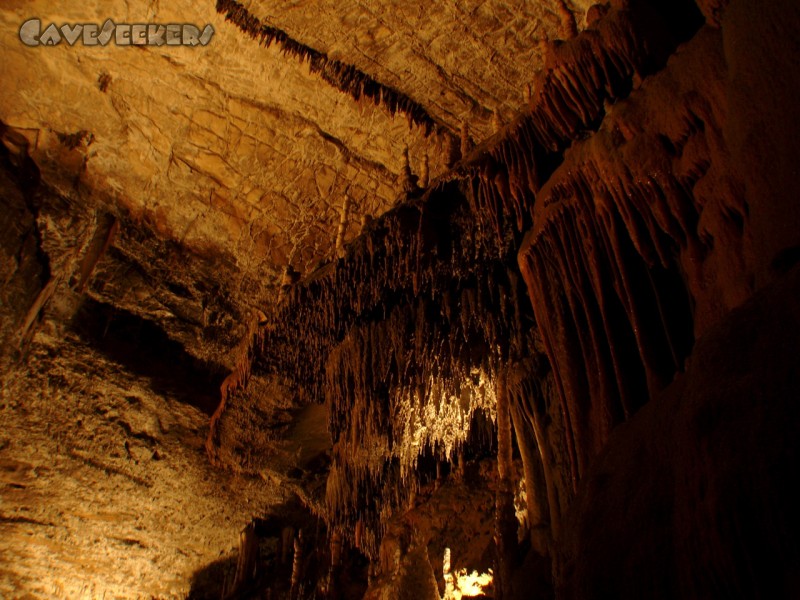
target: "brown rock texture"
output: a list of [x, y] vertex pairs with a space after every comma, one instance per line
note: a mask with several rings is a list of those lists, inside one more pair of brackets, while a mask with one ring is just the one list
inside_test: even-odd
[[[66, 597], [458, 598], [467, 592], [505, 600], [516, 598], [789, 598], [797, 594], [795, 465], [800, 211], [795, 199], [799, 81], [796, 2], [621, 0], [595, 5], [572, 0], [451, 2], [317, 2], [92, 3], [66, 8], [38, 0], [0, 7], [0, 72], [7, 89], [0, 99], [0, 409], [5, 427], [0, 438], [0, 595]], [[192, 22], [215, 29], [211, 44], [196, 46], [24, 46], [18, 27], [33, 14], [46, 22]]]
[[650, 598], [767, 597], [789, 598], [796, 595], [800, 558], [790, 532], [797, 531], [797, 455], [796, 440], [798, 373], [796, 346], [800, 316], [798, 301], [800, 273], [796, 267], [785, 280], [766, 288], [699, 339], [688, 368], [675, 381], [615, 433], [582, 486], [563, 545], [562, 595], [569, 598], [646, 597]]
[[4, 372], [0, 403], [3, 426], [0, 448], [0, 593], [6, 598], [31, 597], [184, 597], [190, 590], [192, 578], [198, 569], [220, 558], [235, 555], [235, 537], [254, 515], [281, 501], [283, 492], [265, 485], [262, 477], [245, 479], [216, 471], [206, 461], [203, 445], [207, 415], [192, 403], [191, 390], [154, 389], [151, 378], [127, 371], [79, 338], [39, 334], [24, 364]]

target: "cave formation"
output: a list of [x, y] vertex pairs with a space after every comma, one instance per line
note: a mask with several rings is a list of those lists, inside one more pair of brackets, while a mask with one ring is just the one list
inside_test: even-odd
[[[328, 598], [777, 599], [800, 595], [800, 404], [800, 205], [796, 198], [800, 144], [800, 4], [790, 0], [616, 0], [596, 5], [584, 0], [272, 3], [251, 1], [65, 3], [6, 1], [0, 8], [0, 344], [0, 598]], [[19, 27], [33, 16], [48, 23], [189, 23], [214, 36], [204, 46], [24, 45]]]

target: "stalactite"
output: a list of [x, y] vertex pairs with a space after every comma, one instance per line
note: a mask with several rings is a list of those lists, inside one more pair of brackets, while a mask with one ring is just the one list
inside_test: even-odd
[[250, 376], [255, 354], [258, 350], [257, 346], [259, 339], [258, 331], [261, 329], [260, 324], [261, 319], [257, 312], [253, 318], [234, 353], [235, 357], [235, 367], [223, 381], [220, 387], [220, 401], [209, 422], [209, 431], [205, 443], [206, 452], [212, 463], [217, 464], [217, 428], [219, 421], [223, 414], [230, 398], [246, 386]]
[[[334, 446], [325, 499], [328, 528], [374, 559], [388, 519], [406, 507], [420, 485], [436, 476], [421, 460], [453, 462], [467, 444], [503, 410], [499, 455], [508, 455], [512, 418], [525, 465], [527, 489], [538, 513], [531, 513], [531, 523], [539, 528], [534, 546], [543, 553], [560, 530], [562, 517], [578, 482], [614, 425], [633, 414], [649, 391], [663, 384], [679, 366], [692, 337], [686, 331], [685, 293], [677, 285], [675, 256], [695, 240], [699, 206], [689, 192], [710, 166], [697, 139], [707, 122], [698, 106], [686, 111], [680, 130], [659, 143], [662, 163], [600, 165], [578, 139], [593, 131], [598, 144], [615, 147], [636, 137], [638, 124], [609, 118], [599, 127], [610, 101], [629, 95], [636, 77], [660, 69], [677, 43], [643, 7], [627, 10], [613, 9], [573, 40], [548, 47], [546, 69], [534, 79], [535, 92], [528, 107], [504, 129], [504, 135], [471, 153], [467, 126], [460, 154], [456, 137], [444, 134], [451, 166], [461, 159], [456, 171], [412, 201], [404, 197], [393, 210], [365, 225], [361, 235], [341, 250], [339, 258], [306, 278], [284, 286], [279, 303], [268, 310], [267, 321], [252, 337], [245, 362], [258, 371], [293, 373], [309, 398], [327, 403]], [[390, 111], [414, 109], [400, 98], [360, 77], [357, 71], [307, 51], [247, 18], [246, 10], [231, 17], [243, 30], [254, 26], [267, 44], [277, 39], [285, 51], [305, 56], [317, 70], [350, 85], [354, 96], [378, 97]], [[509, 529], [513, 516], [513, 490], [498, 497], [498, 531]], [[237, 370], [223, 386], [221, 407], [248, 377]], [[512, 363], [529, 365], [505, 384], [506, 371]], [[407, 155], [403, 164], [403, 187], [412, 188]], [[534, 321], [540, 323], [541, 349], [533, 349]], [[675, 178], [671, 164], [679, 152], [682, 175]], [[529, 295], [518, 288], [519, 267]], [[553, 371], [538, 368], [546, 355]], [[502, 534], [500, 548], [515, 536]], [[530, 229], [520, 253], [521, 233]], [[505, 396], [499, 407], [495, 388]], [[573, 146], [564, 166], [564, 150]]]
[[335, 249], [337, 257], [341, 258], [344, 254], [344, 241], [348, 223], [348, 219], [351, 202], [349, 195], [345, 192], [340, 213], [340, 220], [337, 232], [335, 244]]
[[85, 292], [92, 273], [101, 259], [112, 245], [119, 230], [119, 221], [114, 217], [109, 215], [104, 219], [100, 218], [98, 223], [92, 240], [81, 262], [78, 274], [77, 272], [73, 282], [73, 288], [77, 292], [81, 294]]
[[338, 532], [332, 532], [330, 543], [331, 545], [331, 569], [337, 569], [341, 562], [343, 543], [341, 534]]
[[225, 19], [234, 24], [244, 33], [268, 48], [273, 42], [279, 45], [283, 54], [308, 63], [310, 71], [317, 74], [334, 87], [358, 100], [363, 97], [384, 108], [393, 116], [398, 112], [405, 114], [410, 123], [422, 128], [426, 136], [447, 131], [446, 127], [433, 119], [420, 104], [405, 95], [374, 80], [373, 78], [352, 66], [330, 58], [325, 54], [290, 38], [284, 31], [263, 23], [236, 0], [217, 0], [216, 5], [217, 12], [225, 15]]
[[502, 129], [502, 120], [500, 114], [498, 110], [494, 110], [492, 113], [492, 119], [491, 124], [493, 133], [495, 134], [499, 133]]
[[[553, 476], [552, 472], [545, 468], [545, 458], [549, 451], [547, 445], [541, 448], [536, 438], [535, 428], [543, 429], [543, 423], [546, 419], [544, 414], [534, 418], [533, 405], [537, 403], [541, 390], [530, 389], [540, 382], [541, 374], [517, 367], [514, 371], [514, 378], [508, 377], [509, 399], [513, 427], [523, 464], [525, 488], [527, 495], [526, 509], [530, 528], [530, 537], [533, 550], [542, 556], [548, 556], [552, 538], [558, 534], [558, 524], [552, 528], [551, 513], [557, 512]], [[534, 425], [533, 420], [539, 421]]]
[[460, 142], [453, 136], [447, 136], [445, 140], [446, 164], [447, 168], [453, 168], [462, 157], [460, 150]]
[[[520, 252], [520, 265], [527, 284], [561, 396], [576, 479], [581, 477], [615, 425], [629, 417], [650, 397], [669, 383], [690, 349], [699, 321], [706, 328], [718, 296], [697, 271], [697, 258], [731, 250], [705, 247], [697, 227], [707, 214], [724, 215], [729, 205], [736, 212], [742, 201], [735, 193], [720, 195], [715, 203], [705, 204], [693, 193], [701, 179], [712, 176], [721, 190], [737, 190], [736, 184], [715, 178], [709, 143], [721, 128], [719, 76], [721, 46], [718, 33], [707, 30], [691, 41], [695, 51], [706, 57], [706, 72], [682, 67], [679, 72], [691, 73], [695, 80], [676, 83], [668, 72], [651, 80], [647, 104], [637, 97], [617, 105], [595, 137], [575, 145], [566, 164], [557, 170], [540, 192], [532, 217], [534, 225]], [[652, 119], [668, 97], [674, 108], [668, 118]], [[693, 312], [702, 311], [703, 320], [693, 319]], [[690, 57], [676, 56], [675, 61], [691, 61]], [[728, 263], [736, 261], [736, 256], [723, 259]]]
[[420, 170], [420, 187], [424, 189], [428, 188], [429, 182], [429, 160], [427, 152], [423, 155], [423, 158]]
[[469, 132], [469, 123], [465, 121], [461, 124], [460, 139], [460, 149], [462, 158], [465, 158], [472, 151], [473, 145]]
[[417, 181], [417, 177], [411, 173], [408, 149], [408, 146], [404, 146], [401, 170], [401, 189], [403, 193], [410, 194], [418, 190]]
[[497, 464], [498, 470], [498, 488], [496, 497], [495, 532], [495, 540], [498, 556], [499, 567], [496, 582], [496, 598], [514, 598], [513, 579], [513, 564], [516, 554], [517, 534], [516, 536], [517, 523], [514, 510], [514, 495], [512, 477], [512, 437], [511, 414], [507, 381], [507, 372], [505, 368], [501, 368], [496, 377], [496, 399], [498, 442]]
[[38, 294], [28, 311], [18, 329], [17, 335], [18, 343], [18, 348], [22, 348], [27, 344], [31, 337], [32, 333], [32, 327], [35, 322], [44, 308], [53, 296], [60, 282], [61, 277], [51, 277], [47, 283]]

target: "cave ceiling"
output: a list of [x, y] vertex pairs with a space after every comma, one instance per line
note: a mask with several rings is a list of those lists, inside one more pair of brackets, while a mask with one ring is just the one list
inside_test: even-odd
[[[2, 264], [0, 311], [0, 341], [14, 352], [36, 337], [21, 367], [4, 371], [0, 407], [5, 411], [0, 463], [8, 481], [1, 499], [0, 595], [26, 589], [67, 598], [91, 595], [182, 597], [197, 570], [233, 556], [238, 532], [251, 518], [295, 492], [291, 472], [299, 467], [292, 442], [276, 442], [298, 409], [273, 379], [254, 377], [248, 386], [254, 401], [240, 418], [237, 404], [215, 430], [227, 448], [250, 448], [246, 462], [237, 452], [215, 454], [226, 470], [210, 465], [204, 443], [222, 379], [240, 363], [253, 329], [281, 296], [287, 270], [302, 278], [338, 255], [337, 247], [355, 240], [365, 223], [404, 202], [404, 148], [417, 177], [427, 159], [430, 180], [445, 176], [467, 126], [469, 142], [479, 144], [515, 118], [532, 92], [529, 86], [543, 66], [544, 42], [570, 37], [585, 26], [586, 0], [452, 2], [173, 2], [116, 0], [78, 3], [12, 0], [0, 3], [0, 135], [5, 211], [0, 216], [8, 260]], [[20, 43], [20, 25], [34, 16], [49, 23], [188, 23], [215, 28], [210, 44], [199, 47], [88, 47], [81, 44], [31, 48]], [[105, 516], [99, 527], [82, 507]], [[321, 438], [324, 451], [330, 444], [323, 421]], [[91, 561], [91, 580], [76, 574], [87, 569]]]
[[[770, 577], [796, 582], [797, 556], [782, 541], [797, 534], [795, 490], [797, 355], [800, 219], [796, 201], [798, 2], [745, 0], [523, 0], [407, 1], [125, 0], [68, 2], [5, 0], [0, 4], [0, 584], [2, 598], [26, 589], [38, 597], [375, 597], [455, 598], [485, 585], [492, 598], [667, 598], [748, 597]], [[198, 45], [26, 45], [21, 29], [34, 21], [66, 38], [72, 24], [197, 27]]]
[[[465, 123], [473, 141], [481, 142], [522, 107], [530, 79], [541, 66], [541, 41], [565, 37], [583, 24], [587, 1], [388, 2], [217, 2], [125, 2], [58, 3], [44, 1], [3, 3], [0, 76], [7, 85], [0, 99], [0, 118], [20, 145], [26, 145], [45, 182], [80, 205], [146, 224], [160, 241], [171, 240], [200, 256], [211, 256], [225, 264], [222, 286], [240, 293], [242, 306], [266, 301], [287, 265], [304, 274], [333, 255], [344, 210], [343, 242], [358, 235], [363, 219], [380, 215], [394, 204], [402, 188], [403, 148], [408, 146], [411, 170], [418, 174], [427, 155], [431, 179], [444, 172], [448, 147], [456, 144]], [[83, 45], [27, 48], [16, 35], [22, 22], [33, 15], [46, 24], [120, 22], [212, 24], [216, 34], [206, 47], [87, 47]], [[120, 302], [133, 285], [107, 276], [103, 290], [89, 290], [106, 302]], [[242, 16], [280, 35], [271, 45], [251, 37], [242, 25]], [[313, 68], [308, 52], [341, 68], [333, 78]], [[122, 240], [115, 245], [146, 271], [150, 261]], [[144, 309], [146, 292], [131, 309], [157, 319], [156, 308]], [[113, 270], [101, 262], [100, 272]]]

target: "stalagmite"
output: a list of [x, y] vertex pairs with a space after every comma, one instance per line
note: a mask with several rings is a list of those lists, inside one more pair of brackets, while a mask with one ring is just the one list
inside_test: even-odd
[[453, 600], [455, 597], [455, 578], [452, 571], [451, 560], [451, 553], [450, 548], [445, 548], [443, 560], [443, 576], [445, 584], [445, 592], [443, 598], [445, 600]]
[[234, 580], [227, 597], [235, 597], [246, 586], [252, 582], [255, 577], [259, 558], [258, 538], [255, 533], [254, 523], [251, 522], [244, 528], [240, 534], [236, 572]]

